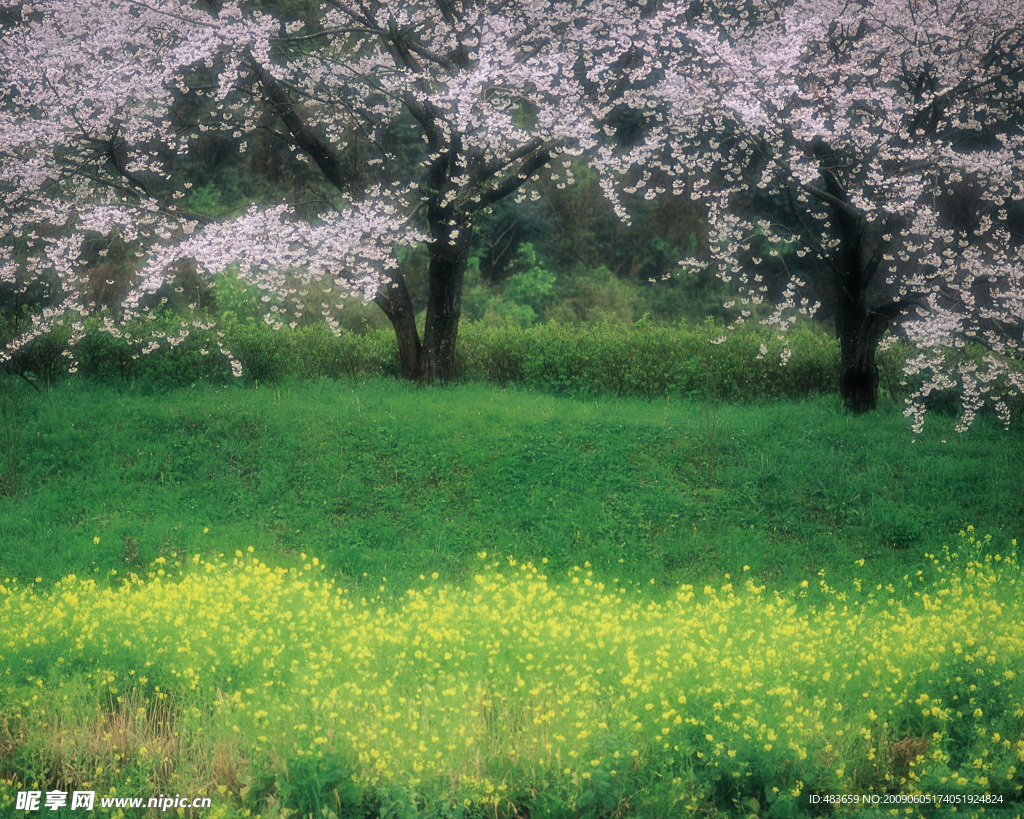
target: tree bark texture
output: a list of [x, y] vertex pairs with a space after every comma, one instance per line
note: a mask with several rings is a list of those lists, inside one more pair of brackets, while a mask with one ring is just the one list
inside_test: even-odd
[[403, 377], [409, 380], [416, 380], [419, 376], [420, 361], [422, 348], [416, 323], [415, 309], [403, 277], [400, 272], [396, 279], [379, 289], [374, 301], [382, 310], [390, 321], [396, 334], [401, 369]]
[[399, 274], [393, 281], [379, 290], [374, 300], [389, 319], [396, 334], [402, 377], [423, 383], [451, 381], [458, 377], [460, 368], [456, 348], [461, 311], [461, 298], [469, 252], [468, 242], [451, 243], [447, 238], [429, 243], [428, 294], [422, 343], [416, 321], [416, 312], [403, 276]]
[[840, 345], [840, 395], [846, 407], [856, 414], [866, 413], [877, 408], [879, 390], [879, 375], [876, 356], [880, 340], [889, 322], [885, 317], [866, 308], [863, 298], [849, 298], [843, 293], [837, 300], [836, 311], [836, 330]]
[[820, 139], [813, 148], [820, 162], [825, 191], [816, 193], [831, 211], [839, 242], [832, 259], [835, 306], [836, 333], [840, 343], [840, 395], [846, 407], [854, 413], [861, 414], [875, 409], [878, 402], [879, 378], [876, 356], [878, 346], [889, 322], [886, 316], [870, 307], [870, 288], [880, 261], [879, 244], [872, 251], [871, 232], [866, 219], [849, 204], [847, 193], [837, 174], [837, 169], [842, 163], [829, 146]]
[[459, 376], [459, 365], [456, 348], [461, 312], [461, 297], [469, 252], [468, 243], [447, 240], [447, 231], [439, 238], [434, 238], [429, 247], [429, 267], [428, 276], [429, 286], [422, 352], [420, 356], [418, 377], [422, 384], [436, 381], [447, 382]]

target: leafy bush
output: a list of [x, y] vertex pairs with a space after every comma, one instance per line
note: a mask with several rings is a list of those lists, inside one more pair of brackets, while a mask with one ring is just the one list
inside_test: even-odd
[[504, 287], [505, 295], [517, 304], [530, 307], [534, 312], [539, 312], [553, 295], [556, 278], [543, 264], [538, 258], [532, 244], [527, 242], [520, 245], [513, 263], [514, 273], [505, 280]]
[[[53, 384], [67, 369], [67, 360], [64, 354], [71, 331], [66, 326], [59, 326], [53, 330], [38, 337], [16, 351], [8, 362], [3, 363], [3, 368], [9, 372], [20, 374], [32, 373], [46, 384]], [[0, 347], [4, 346], [31, 326], [25, 318], [16, 314], [0, 312]]]
[[291, 331], [275, 331], [264, 324], [252, 322], [240, 322], [228, 325], [226, 333], [226, 345], [242, 365], [243, 376], [249, 380], [257, 382], [270, 382], [281, 378], [286, 372], [292, 359], [292, 341], [295, 334]]
[[384, 374], [397, 374], [399, 370], [393, 332], [380, 330], [360, 334], [344, 332], [336, 336], [324, 324], [314, 324], [297, 330], [292, 337], [292, 351], [291, 372], [300, 378], [309, 379], [324, 377], [337, 379]]
[[538, 315], [534, 308], [526, 303], [518, 303], [512, 299], [510, 294], [501, 292], [483, 281], [479, 257], [472, 257], [468, 264], [462, 300], [464, 318], [469, 321], [478, 321], [491, 326], [512, 325], [518, 327], [526, 327], [536, 323], [538, 319]]
[[185, 321], [171, 312], [151, 312], [143, 319], [131, 323], [122, 329], [105, 327], [99, 318], [87, 320], [84, 337], [71, 350], [76, 360], [78, 371], [88, 376], [109, 381], [142, 382], [155, 387], [164, 388], [185, 385], [201, 381], [222, 382], [230, 378], [231, 368], [229, 359], [221, 349], [222, 341], [220, 334], [205, 326]]
[[576, 270], [558, 281], [557, 300], [547, 313], [548, 318], [556, 321], [569, 323], [576, 322], [591, 323], [609, 319], [630, 323], [639, 314], [638, 290], [630, 283], [619, 278], [606, 266], [601, 265], [595, 268], [584, 268]]
[[[552, 323], [524, 329], [473, 324], [465, 326], [460, 336], [466, 378], [503, 385], [512, 383], [537, 389], [576, 392], [605, 392], [651, 398], [673, 394], [714, 397], [730, 401], [800, 398], [834, 392], [838, 377], [838, 342], [806, 328], [797, 328], [785, 338], [769, 337], [763, 327], [728, 333], [712, 322], [694, 326], [658, 326], [645, 317], [634, 324], [611, 322], [580, 326]], [[886, 388], [891, 388], [893, 379], [886, 379]]]
[[[839, 341], [804, 324], [783, 335], [757, 324], [727, 331], [712, 318], [700, 324], [663, 325], [644, 317], [634, 323], [612, 320], [586, 324], [534, 323], [534, 309], [493, 294], [476, 306], [486, 310], [483, 321], [463, 321], [458, 343], [464, 380], [562, 393], [603, 394], [652, 398], [668, 395], [702, 397], [731, 402], [796, 399], [835, 394], [839, 376]], [[395, 338], [391, 329], [340, 330], [336, 333], [320, 322], [279, 330], [229, 309], [219, 331], [198, 321], [187, 321], [172, 312], [155, 312], [119, 331], [105, 326], [100, 318], [87, 320], [84, 335], [69, 351], [70, 328], [62, 326], [21, 349], [4, 369], [17, 373], [31, 373], [48, 384], [67, 371], [68, 356], [77, 361], [78, 371], [101, 380], [150, 384], [159, 387], [231, 380], [233, 357], [247, 381], [268, 383], [282, 379], [353, 378], [400, 374]], [[914, 392], [922, 377], [907, 379], [903, 365], [916, 351], [905, 342], [897, 341], [878, 351], [880, 394], [898, 402]], [[929, 409], [952, 415], [961, 409], [953, 390], [929, 397]], [[950, 350], [947, 355], [961, 362], [981, 361], [985, 350]], [[18, 327], [8, 316], [0, 327], [0, 339], [13, 336]]]
[[261, 300], [262, 290], [240, 279], [236, 269], [229, 268], [223, 271], [214, 278], [213, 289], [217, 313], [222, 321], [229, 324], [235, 322], [255, 324], [262, 323], [262, 318], [268, 306]]

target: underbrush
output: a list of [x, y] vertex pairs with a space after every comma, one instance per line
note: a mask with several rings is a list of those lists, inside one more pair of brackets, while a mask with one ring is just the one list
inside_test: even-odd
[[[605, 395], [653, 400], [667, 397], [749, 403], [777, 400], [801, 400], [838, 394], [840, 354], [838, 340], [808, 324], [798, 325], [785, 333], [753, 324], [727, 330], [710, 318], [703, 323], [656, 324], [645, 317], [635, 322], [607, 321], [584, 324], [549, 323], [530, 326], [463, 321], [457, 344], [456, 381], [522, 388], [578, 397]], [[18, 351], [4, 369], [50, 385], [66, 377], [68, 369], [103, 383], [164, 390], [202, 383], [222, 385], [235, 380], [267, 385], [324, 378], [347, 380], [402, 376], [394, 334], [389, 329], [332, 332], [323, 322], [275, 329], [258, 322], [233, 318], [215, 327], [200, 316], [189, 318], [170, 312], [155, 312], [120, 329], [96, 317], [86, 321], [84, 336], [68, 347], [69, 328], [59, 328]], [[907, 361], [921, 353], [903, 342], [889, 338], [878, 352], [879, 393], [883, 401], [912, 402], [915, 428], [921, 428], [924, 414], [964, 415], [961, 391], [950, 381], [944, 388], [924, 387], [932, 367], [945, 368], [972, 383], [973, 373], [989, 370], [988, 351], [975, 346], [937, 351], [930, 364], [916, 375], [906, 376]], [[971, 407], [962, 420], [967, 427], [979, 410], [985, 415], [998, 414], [1002, 422], [1021, 413], [1019, 394], [1010, 382], [1020, 377], [1022, 363], [1009, 361], [1008, 374], [986, 383], [983, 392], [994, 400]], [[15, 326], [0, 316], [0, 343], [10, 338]]]
[[822, 571], [790, 592], [770, 591], [743, 567], [721, 584], [665, 590], [599, 578], [585, 564], [553, 577], [544, 565], [478, 555], [476, 577], [459, 587], [427, 575], [407, 588], [373, 594], [325, 571], [315, 557], [292, 569], [274, 568], [240, 551], [231, 559], [160, 560], [145, 572], [113, 583], [68, 576], [55, 585], [4, 582], [0, 597], [0, 776], [6, 783], [1, 808], [18, 788], [95, 790], [99, 794], [213, 794], [215, 807], [203, 816], [444, 817], [663, 817], [690, 813], [775, 817], [834, 815], [813, 796], [855, 793], [985, 795], [990, 808], [1021, 809], [1024, 743], [1024, 592], [1015, 543], [995, 544], [968, 531], [919, 570], [887, 585], [854, 580], [840, 588]]
[[[464, 322], [459, 334], [458, 353], [462, 380], [564, 393], [655, 397], [714, 394], [718, 400], [753, 401], [777, 398], [799, 398], [836, 393], [840, 349], [835, 338], [802, 326], [785, 335], [758, 326], [728, 332], [713, 322], [665, 326], [643, 319], [634, 323], [608, 322], [584, 325], [550, 323], [531, 327]], [[77, 372], [110, 383], [135, 383], [167, 388], [200, 382], [225, 383], [233, 379], [232, 358], [240, 364], [242, 377], [249, 382], [272, 383], [283, 379], [352, 378], [401, 374], [393, 331], [379, 330], [333, 334], [323, 323], [275, 330], [260, 323], [232, 321], [216, 328], [169, 313], [153, 314], [122, 329], [110, 330], [98, 318], [88, 321], [84, 337], [68, 351], [66, 333], [57, 330], [18, 354], [12, 365], [18, 372], [32, 372], [48, 383], [60, 378], [68, 354], [73, 354]], [[898, 398], [906, 393], [901, 370], [907, 350], [897, 344], [879, 354], [882, 392]]]

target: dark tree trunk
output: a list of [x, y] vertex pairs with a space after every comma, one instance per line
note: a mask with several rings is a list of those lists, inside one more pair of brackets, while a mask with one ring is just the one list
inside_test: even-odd
[[429, 244], [428, 296], [424, 334], [422, 344], [416, 322], [415, 309], [401, 273], [387, 286], [380, 288], [374, 301], [388, 317], [395, 331], [403, 377], [423, 383], [451, 381], [460, 375], [456, 347], [461, 311], [461, 296], [469, 252], [468, 243], [443, 239]]
[[864, 215], [850, 205], [846, 191], [839, 178], [844, 162], [821, 138], [812, 147], [819, 161], [825, 189], [812, 189], [813, 193], [831, 209], [839, 241], [832, 259], [836, 317], [836, 333], [840, 343], [840, 395], [847, 408], [858, 415], [877, 408], [879, 389], [879, 378], [876, 356], [879, 343], [889, 323], [887, 316], [870, 307], [871, 285], [881, 260], [882, 244], [875, 239]]
[[424, 331], [423, 349], [420, 355], [418, 377], [422, 384], [438, 380], [444, 382], [452, 380], [459, 375], [456, 345], [461, 314], [461, 297], [469, 253], [468, 242], [449, 239], [446, 230], [438, 237], [429, 245], [429, 290]]
[[870, 286], [876, 264], [874, 258], [877, 254], [866, 260], [863, 248], [865, 231], [863, 225], [851, 226], [848, 222], [842, 235], [840, 252], [836, 258], [836, 332], [840, 345], [840, 395], [847, 408], [858, 415], [877, 409], [879, 390], [879, 376], [876, 356], [880, 342], [900, 304], [889, 303], [882, 307], [873, 307]]
[[840, 345], [840, 395], [846, 407], [854, 413], [861, 414], [873, 410], [877, 407], [879, 391], [879, 377], [876, 355], [879, 343], [888, 323], [884, 317], [867, 309], [862, 293], [850, 298], [845, 293], [837, 299], [836, 330]]
[[399, 273], [394, 281], [379, 290], [374, 300], [391, 322], [396, 334], [401, 369], [404, 378], [412, 380], [418, 379], [422, 349], [416, 323], [415, 310], [403, 276]]

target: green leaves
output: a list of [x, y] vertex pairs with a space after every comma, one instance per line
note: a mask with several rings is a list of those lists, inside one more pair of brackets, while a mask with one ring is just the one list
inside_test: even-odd
[[516, 271], [505, 281], [504, 288], [505, 295], [518, 304], [528, 306], [538, 313], [553, 295], [556, 278], [555, 274], [548, 270], [538, 258], [532, 244], [528, 242], [521, 244], [512, 265]]

